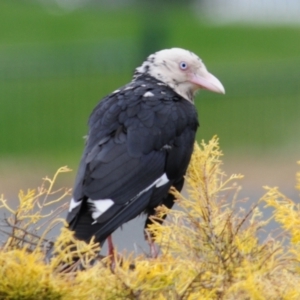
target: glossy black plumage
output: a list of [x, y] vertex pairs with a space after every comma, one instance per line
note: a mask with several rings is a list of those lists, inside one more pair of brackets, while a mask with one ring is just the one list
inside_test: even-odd
[[[89, 134], [76, 179], [73, 196], [75, 202], [81, 201], [80, 205], [76, 206], [68, 213], [67, 220], [71, 230], [74, 230], [77, 238], [87, 241], [95, 234], [97, 241], [101, 243], [115, 230], [124, 223], [135, 217], [144, 211], [150, 214], [154, 214], [154, 208], [163, 203], [169, 207], [173, 206], [173, 197], [167, 193], [171, 185], [181, 190], [185, 173], [192, 153], [195, 136], [198, 125], [197, 113], [194, 105], [179, 95], [171, 88], [162, 82], [144, 73], [127, 85], [103, 99], [94, 109], [89, 120]], [[91, 206], [87, 199], [97, 200], [102, 199], [112, 199], [114, 204], [94, 221], [92, 217]], [[168, 182], [158, 187], [154, 184], [163, 174], [167, 174]]]

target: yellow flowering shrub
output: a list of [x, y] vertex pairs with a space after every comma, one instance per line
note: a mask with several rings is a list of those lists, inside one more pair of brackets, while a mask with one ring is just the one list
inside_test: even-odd
[[[88, 244], [75, 239], [72, 233], [63, 226], [61, 233], [54, 242], [54, 255], [50, 261], [46, 257], [47, 250], [53, 244], [49, 239], [49, 234], [56, 224], [64, 225], [64, 220], [60, 218], [60, 213], [68, 206], [70, 189], [55, 189], [54, 184], [59, 173], [69, 171], [66, 167], [60, 169], [52, 179], [46, 178], [41, 188], [20, 193], [18, 208], [12, 209], [2, 195], [0, 199], [0, 208], [6, 210], [10, 215], [1, 221], [0, 232], [6, 236], [0, 247], [0, 299], [136, 299], [188, 299], [300, 299], [300, 206], [279, 192], [277, 188], [266, 187], [266, 194], [248, 211], [241, 209], [238, 199], [239, 187], [236, 183], [243, 175], [234, 175], [227, 177], [222, 170], [221, 152], [219, 148], [218, 140], [215, 136], [209, 143], [196, 144], [186, 178], [187, 196], [174, 191], [180, 209], [169, 210], [165, 207], [158, 208], [157, 215], [149, 229], [160, 249], [158, 257], [150, 258], [143, 255], [135, 257], [131, 254], [123, 254], [115, 257], [113, 266], [110, 257], [99, 257], [99, 245], [92, 241]], [[274, 237], [270, 234], [264, 242], [260, 241], [257, 233], [269, 223], [272, 219], [279, 223], [282, 230], [281, 235]], [[262, 215], [260, 206], [273, 207], [272, 218], [265, 220]], [[162, 226], [159, 221], [165, 214], [169, 214]], [[300, 173], [298, 173], [296, 188], [300, 190]]]

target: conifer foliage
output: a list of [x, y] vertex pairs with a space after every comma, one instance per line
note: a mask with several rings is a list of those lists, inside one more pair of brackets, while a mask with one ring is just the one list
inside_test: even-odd
[[[52, 242], [48, 240], [49, 233], [57, 225], [65, 225], [60, 215], [66, 208], [70, 193], [70, 189], [55, 189], [54, 185], [60, 173], [70, 171], [65, 167], [59, 169], [53, 179], [45, 178], [42, 186], [36, 190], [19, 193], [19, 203], [16, 209], [10, 207], [4, 196], [0, 196], [0, 209], [6, 211], [0, 227], [2, 235], [0, 251], [0, 299], [165, 299], [300, 299], [300, 206], [280, 193], [278, 189], [266, 187], [266, 193], [248, 212], [240, 208], [238, 181], [243, 175], [232, 175], [228, 178], [222, 170], [221, 152], [219, 148], [218, 139], [215, 137], [207, 143], [195, 144], [194, 152], [186, 178], [187, 195], [180, 194], [174, 190], [179, 208], [170, 210], [161, 206], [149, 230], [161, 250], [156, 259], [145, 255], [136, 256], [124, 253], [115, 257], [113, 268], [110, 257], [100, 258], [99, 254], [100, 246], [92, 241], [88, 244], [76, 240], [71, 232], [63, 227], [53, 246], [56, 254], [48, 263], [44, 256]], [[266, 227], [272, 218], [281, 226], [281, 234], [269, 235], [264, 241], [258, 240], [258, 232]], [[261, 210], [263, 206], [273, 207], [273, 214], [271, 219], [264, 219]], [[300, 173], [298, 173], [296, 188], [300, 190]], [[160, 220], [165, 214], [169, 214], [162, 226]]]

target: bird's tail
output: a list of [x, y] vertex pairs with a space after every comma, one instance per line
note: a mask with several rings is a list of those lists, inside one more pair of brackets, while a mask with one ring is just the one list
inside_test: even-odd
[[[95, 237], [95, 241], [99, 243], [102, 246], [107, 237], [112, 234], [115, 230], [123, 224], [129, 221], [145, 210], [149, 203], [149, 200], [153, 191], [151, 189], [134, 199], [127, 204], [123, 206], [121, 206], [111, 218], [107, 219], [103, 222], [97, 222], [93, 219], [87, 203], [83, 203], [80, 211], [77, 216], [70, 224], [70, 229], [75, 232], [75, 237], [79, 239], [84, 241], [89, 242], [94, 235]], [[106, 212], [109, 213], [109, 210]]]

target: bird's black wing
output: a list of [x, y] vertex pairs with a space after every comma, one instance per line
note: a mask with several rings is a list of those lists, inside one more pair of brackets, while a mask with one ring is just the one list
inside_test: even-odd
[[[148, 207], [156, 206], [160, 203], [172, 184], [184, 175], [189, 161], [198, 124], [196, 111], [193, 105], [178, 95], [174, 91], [157, 80], [150, 77], [146, 77], [135, 81], [105, 98], [94, 110], [89, 121], [90, 130], [85, 150], [80, 165], [74, 189], [73, 198], [67, 220], [78, 238], [88, 241], [95, 234], [97, 241], [101, 242], [119, 226], [138, 215]], [[97, 204], [101, 206], [106, 201], [113, 203], [107, 209], [103, 209], [103, 213], [97, 212]]]

